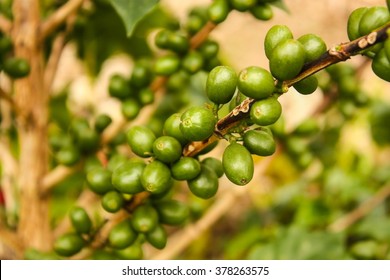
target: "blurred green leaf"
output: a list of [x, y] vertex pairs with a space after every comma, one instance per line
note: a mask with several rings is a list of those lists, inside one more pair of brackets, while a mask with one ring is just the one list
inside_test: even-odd
[[78, 55], [86, 64], [91, 74], [96, 75], [100, 70], [102, 64], [107, 58], [116, 53], [125, 53], [136, 59], [143, 57], [151, 56], [151, 50], [148, 44], [147, 39], [149, 32], [157, 28], [173, 28], [177, 26], [177, 21], [169, 12], [165, 10], [159, 5], [157, 5], [141, 18], [135, 26], [131, 36], [127, 37], [127, 32], [123, 23], [113, 7], [106, 0], [94, 2], [94, 9], [87, 13], [81, 13], [78, 18], [71, 38], [78, 44]]
[[247, 257], [249, 259], [265, 259], [288, 260], [317, 260], [322, 259], [326, 260], [335, 259], [347, 259], [348, 256], [344, 249], [344, 235], [325, 232], [315, 231], [311, 232], [303, 228], [292, 226], [286, 229], [281, 229], [278, 233], [275, 238], [268, 243], [259, 243], [251, 249]]
[[127, 35], [129, 38], [132, 34], [137, 23], [148, 13], [149, 13], [158, 2], [158, 0], [145, 0], [141, 1], [135, 0], [109, 0], [109, 1], [116, 11], [125, 25]]
[[261, 237], [261, 229], [256, 226], [252, 226], [241, 231], [232, 239], [227, 243], [224, 252], [224, 259], [241, 259], [250, 247], [254, 244], [258, 242]]
[[279, 8], [280, 9], [284, 11], [289, 14], [291, 13], [289, 9], [286, 4], [285, 4], [283, 0], [276, 0], [276, 1], [269, 3], [272, 5]]

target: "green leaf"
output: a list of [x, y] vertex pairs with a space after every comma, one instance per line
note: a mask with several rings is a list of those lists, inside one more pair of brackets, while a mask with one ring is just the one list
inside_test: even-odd
[[270, 3], [272, 5], [282, 10], [288, 14], [292, 14], [291, 13], [289, 9], [286, 4], [285, 4], [283, 0], [277, 0], [277, 1]]
[[122, 20], [125, 26], [127, 35], [129, 37], [131, 36], [137, 23], [148, 13], [152, 10], [152, 9], [158, 2], [158, 0], [145, 0], [141, 1], [137, 0], [109, 0], [109, 1], [116, 11]]
[[281, 229], [272, 241], [268, 242], [260, 242], [252, 247], [247, 257], [249, 259], [265, 259], [288, 260], [316, 260], [321, 259], [325, 260], [340, 259], [346, 259], [350, 258], [346, 251], [344, 246], [345, 242], [345, 236], [342, 234], [337, 234], [318, 231], [310, 231], [306, 229], [294, 226]]

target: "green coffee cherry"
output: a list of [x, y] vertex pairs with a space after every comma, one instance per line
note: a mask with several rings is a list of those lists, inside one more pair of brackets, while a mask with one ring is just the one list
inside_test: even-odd
[[158, 223], [158, 216], [157, 212], [152, 206], [145, 204], [143, 204], [135, 209], [132, 216], [131, 221], [132, 226], [134, 230], [140, 233], [145, 233], [150, 232], [155, 229]]
[[6, 36], [2, 37], [1, 35], [0, 37], [0, 55], [4, 55], [11, 51], [13, 47], [12, 41], [10, 37]]
[[112, 120], [110, 116], [106, 114], [102, 114], [98, 115], [95, 121], [95, 123], [94, 127], [97, 132], [100, 133], [106, 129], [112, 122]]
[[135, 87], [140, 88], [148, 86], [151, 81], [152, 77], [152, 73], [149, 67], [145, 62], [141, 61], [138, 61], [134, 66], [130, 79], [130, 84]]
[[182, 54], [187, 52], [189, 48], [189, 41], [187, 37], [177, 33], [170, 33], [168, 37], [167, 48], [177, 53]]
[[155, 158], [165, 163], [172, 163], [178, 160], [181, 156], [182, 152], [182, 148], [180, 142], [173, 137], [169, 136], [161, 136], [154, 141], [153, 146], [153, 151]]
[[113, 97], [119, 98], [120, 99], [124, 99], [131, 96], [131, 89], [128, 81], [123, 75], [119, 74], [115, 74], [110, 78], [109, 85], [109, 94]]
[[224, 171], [222, 163], [219, 159], [212, 157], [207, 157], [201, 161], [201, 165], [202, 164], [208, 167], [215, 172], [218, 178], [222, 177], [224, 173]]
[[132, 126], [134, 127], [130, 128], [126, 135], [127, 141], [132, 151], [137, 155], [144, 158], [149, 157], [152, 155], [153, 149], [153, 144], [156, 138], [155, 134], [150, 129], [145, 126]]
[[223, 22], [227, 17], [230, 11], [229, 3], [228, 0], [214, 0], [210, 5], [208, 9], [208, 14], [209, 20], [217, 24]]
[[72, 256], [81, 251], [85, 244], [85, 242], [81, 236], [75, 233], [68, 233], [61, 236], [55, 241], [54, 245], [54, 249], [57, 254], [61, 256], [68, 257]]
[[294, 84], [293, 87], [300, 93], [305, 95], [313, 93], [317, 88], [318, 86], [318, 79], [314, 76], [310, 76]]
[[177, 71], [179, 69], [180, 65], [180, 58], [177, 56], [173, 54], [168, 54], [166, 55], [158, 58], [155, 63], [154, 68], [154, 72], [158, 75], [167, 76], [171, 75]]
[[185, 138], [190, 141], [201, 141], [206, 139], [212, 135], [214, 131], [214, 128], [216, 123], [216, 119], [212, 111], [207, 109], [203, 107], [192, 107], [187, 110], [182, 114], [180, 128]]
[[299, 74], [304, 64], [306, 58], [305, 55], [305, 50], [301, 43], [293, 39], [289, 39], [282, 42], [276, 46], [272, 52], [269, 62], [270, 71], [274, 77], [281, 81], [289, 80], [293, 78]]
[[242, 12], [244, 12], [255, 6], [257, 1], [255, 0], [230, 0], [230, 2], [232, 6], [232, 8]]
[[238, 88], [240, 92], [249, 97], [255, 99], [263, 99], [268, 97], [274, 92], [275, 88], [274, 84], [274, 80], [272, 76], [266, 69], [260, 67], [252, 66], [241, 71], [238, 78]]
[[250, 110], [250, 118], [252, 122], [261, 126], [265, 126], [270, 125], [276, 122], [279, 118], [281, 114], [282, 110], [282, 108], [277, 98], [271, 97], [269, 97], [269, 98], [257, 101], [253, 104]]
[[55, 155], [56, 161], [60, 164], [62, 164], [66, 166], [72, 166], [76, 164], [80, 159], [80, 153], [78, 149], [77, 149], [73, 146], [64, 146], [66, 147], [62, 147]]
[[290, 30], [287, 26], [283, 25], [276, 25], [270, 28], [265, 37], [264, 43], [264, 47], [265, 53], [268, 59], [270, 59], [273, 51], [276, 46], [280, 43], [293, 38], [292, 32]]
[[103, 209], [110, 213], [115, 213], [117, 212], [123, 207], [124, 203], [124, 199], [122, 195], [118, 192], [114, 190], [106, 193], [102, 198], [101, 202]]
[[224, 169], [226, 175], [229, 180], [235, 184], [242, 186], [248, 184], [252, 180], [254, 172], [254, 165], [252, 157], [249, 151], [243, 146], [239, 144], [235, 143], [231, 143], [225, 150], [223, 154], [222, 162]]
[[201, 166], [201, 171], [199, 175], [193, 179], [187, 181], [190, 191], [196, 196], [203, 199], [208, 199], [212, 197], [217, 193], [218, 189], [218, 178], [214, 171], [209, 168], [209, 167], [202, 165]]
[[273, 15], [273, 11], [270, 5], [268, 4], [258, 4], [250, 9], [250, 13], [257, 19], [265, 21], [272, 19]]
[[134, 242], [133, 244], [125, 248], [120, 250], [116, 250], [116, 252], [117, 256], [121, 259], [130, 260], [141, 260], [143, 257], [143, 252], [141, 244], [138, 242]]
[[368, 8], [366, 7], [362, 7], [355, 9], [350, 15], [348, 19], [347, 28], [348, 37], [351, 41], [356, 39], [360, 37], [361, 36], [359, 30], [359, 24], [363, 16], [368, 10]]
[[169, 77], [166, 85], [167, 89], [168, 90], [174, 92], [180, 92], [189, 85], [189, 75], [186, 71], [182, 70], [179, 70], [179, 71], [173, 74]]
[[169, 44], [168, 41], [169, 41], [169, 37], [172, 32], [171, 31], [166, 29], [162, 29], [156, 34], [155, 38], [155, 42], [156, 46], [162, 49], [167, 49]]
[[313, 61], [317, 59], [323, 54], [326, 52], [327, 48], [325, 43], [322, 39], [322, 38], [314, 34], [307, 34], [298, 38], [298, 41], [303, 45], [305, 52], [305, 62], [309, 62]]
[[73, 119], [70, 125], [70, 127], [69, 129], [73, 136], [76, 137], [84, 131], [88, 129], [90, 129], [88, 121], [85, 119], [80, 118], [76, 118], [74, 119]]
[[146, 165], [144, 162], [138, 161], [131, 161], [131, 160], [122, 164], [113, 171], [112, 176], [112, 183], [115, 189], [122, 193], [131, 194], [135, 194], [144, 191], [141, 181], [141, 177], [144, 169]]
[[90, 189], [94, 192], [98, 194], [102, 195], [109, 191], [113, 189], [112, 185], [111, 184], [111, 173], [109, 170], [105, 169], [102, 167], [96, 167], [87, 172], [87, 181]]
[[145, 190], [153, 194], [159, 194], [167, 192], [171, 186], [171, 176], [170, 169], [163, 163], [157, 160], [155, 160], [149, 164], [145, 167], [141, 177], [141, 182]]
[[366, 35], [390, 21], [390, 15], [388, 10], [384, 7], [370, 7], [364, 14], [361, 18], [359, 24], [359, 33], [361, 36]]
[[193, 74], [194, 74], [202, 69], [204, 62], [203, 56], [198, 52], [196, 51], [191, 51], [183, 58], [182, 62], [182, 66], [188, 73]]
[[110, 233], [109, 232], [108, 240], [111, 247], [117, 249], [123, 249], [133, 244], [136, 239], [138, 235], [134, 229], [132, 228], [130, 220], [124, 220], [113, 227]]
[[138, 115], [141, 109], [141, 107], [139, 103], [136, 99], [132, 98], [129, 98], [122, 102], [121, 106], [121, 110], [123, 115], [127, 120], [131, 120], [135, 119]]
[[180, 128], [181, 120], [181, 114], [179, 113], [173, 113], [165, 122], [163, 128], [163, 132], [165, 135], [174, 137], [177, 140], [184, 146], [188, 141], [187, 140], [184, 136]]
[[[127, 162], [127, 156], [123, 154], [117, 153], [113, 153], [110, 157], [106, 167], [107, 167], [108, 170], [112, 172], [116, 169], [123, 164]], [[99, 160], [96, 158], [91, 158], [99, 165], [101, 165]]]
[[371, 65], [372, 67], [373, 72], [379, 77], [384, 80], [390, 82], [390, 61], [387, 57], [384, 49], [382, 49], [374, 58]]
[[218, 66], [211, 70], [208, 76], [206, 83], [206, 93], [209, 99], [213, 102], [217, 104], [224, 104], [229, 102], [233, 96], [236, 90], [237, 82], [237, 76], [235, 72], [231, 67], [225, 66]]
[[8, 74], [11, 78], [16, 78], [14, 79], [26, 77], [30, 72], [30, 66], [27, 60], [23, 58], [15, 57], [10, 57], [12, 58], [8, 58], [4, 61], [3, 68], [4, 72]]
[[199, 48], [199, 51], [202, 55], [204, 59], [209, 60], [217, 56], [219, 50], [219, 46], [217, 42], [212, 40], [207, 40], [201, 44]]
[[[102, 164], [100, 160], [94, 155], [91, 155], [87, 157], [85, 161], [84, 170], [85, 174], [86, 174], [90, 171], [96, 168], [102, 168]], [[111, 170], [107, 168], [110, 172]]]
[[92, 222], [87, 212], [81, 207], [74, 207], [70, 212], [69, 214], [72, 225], [76, 232], [80, 234], [88, 234], [91, 230], [92, 226]]
[[198, 176], [201, 170], [201, 166], [198, 160], [195, 159], [191, 157], [183, 157], [180, 159], [172, 165], [171, 169], [172, 177], [177, 180], [189, 180], [193, 179]]
[[154, 247], [158, 249], [162, 249], [166, 246], [167, 240], [167, 233], [163, 226], [159, 225], [158, 225], [151, 231], [146, 233], [145, 236], [146, 240]]
[[156, 205], [155, 206], [159, 217], [159, 221], [164, 224], [171, 225], [179, 225], [183, 224], [186, 219], [187, 219], [189, 215], [189, 211], [188, 207], [185, 203], [175, 200], [163, 200], [163, 201], [156, 203]]
[[89, 129], [80, 130], [76, 136], [76, 143], [79, 147], [80, 150], [84, 152], [92, 152], [96, 150], [98, 148], [99, 144], [99, 135], [95, 130], [88, 128]]
[[141, 104], [144, 105], [152, 104], [154, 101], [155, 94], [154, 93], [150, 88], [145, 88], [141, 90], [140, 91], [138, 94], [138, 98]]
[[205, 61], [205, 63], [203, 69], [204, 70], [208, 72], [209, 72], [216, 67], [221, 65], [222, 64], [223, 64], [220, 59], [216, 56]]
[[194, 14], [190, 14], [187, 19], [186, 26], [185, 24], [186, 29], [190, 35], [194, 35], [195, 34], [200, 30], [201, 30], [204, 25], [206, 22], [201, 16]]
[[268, 132], [263, 130], [250, 130], [246, 132], [245, 133], [243, 137], [243, 144], [248, 150], [251, 154], [255, 154], [261, 156], [268, 156], [273, 155], [276, 149], [276, 144], [271, 133]]

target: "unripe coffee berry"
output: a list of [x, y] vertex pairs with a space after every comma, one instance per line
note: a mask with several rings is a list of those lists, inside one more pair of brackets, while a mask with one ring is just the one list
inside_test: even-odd
[[245, 95], [251, 98], [256, 99], [263, 99], [268, 97], [274, 92], [275, 88], [274, 84], [274, 80], [272, 76], [266, 69], [259, 67], [255, 66], [251, 66], [241, 71], [238, 78], [238, 89]]

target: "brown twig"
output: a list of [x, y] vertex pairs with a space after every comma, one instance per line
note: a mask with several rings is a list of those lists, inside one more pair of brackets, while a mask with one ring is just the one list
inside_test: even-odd
[[66, 38], [68, 34], [72, 31], [75, 23], [76, 17], [75, 10], [74, 13], [69, 15], [66, 21], [66, 30], [58, 34], [54, 40], [52, 44], [52, 48], [47, 64], [45, 68], [44, 79], [44, 86], [46, 91], [49, 93], [58, 69], [58, 64], [64, 49], [66, 42]]
[[53, 31], [67, 20], [68, 16], [74, 13], [80, 8], [84, 0], [69, 0], [69, 1], [57, 10], [44, 21], [41, 26], [41, 30], [40, 37], [41, 41], [42, 41], [53, 32]]
[[203, 28], [190, 39], [190, 45], [192, 49], [196, 49], [197, 48], [207, 39], [209, 35], [214, 29], [217, 25], [214, 23], [210, 21], [211, 22], [207, 22]]
[[[367, 35], [361, 37], [351, 42], [343, 43], [333, 47], [316, 60], [305, 64], [300, 74], [298, 74], [295, 78], [283, 82], [282, 85], [283, 92], [287, 92], [289, 87], [293, 86], [296, 83], [332, 65], [346, 60], [353, 56], [360, 54], [374, 45], [381, 42], [385, 41], [388, 37], [387, 31], [390, 29], [390, 23], [388, 23]], [[251, 107], [256, 100], [248, 97], [228, 114], [217, 122], [215, 129], [215, 135], [220, 136], [225, 135], [230, 129], [238, 124], [249, 116], [249, 112]], [[196, 145], [198, 150], [191, 151], [191, 154], [196, 154], [217, 139], [213, 138], [214, 141], [205, 141], [205, 145]], [[190, 143], [189, 146], [194, 145], [194, 143]], [[184, 149], [188, 150], [188, 146]]]
[[0, 30], [5, 34], [8, 36], [10, 35], [12, 27], [12, 22], [7, 18], [4, 15], [0, 14]]
[[23, 247], [16, 233], [10, 230], [6, 229], [4, 225], [0, 223], [0, 243], [5, 245], [8, 248], [12, 250], [13, 256], [11, 256], [15, 259], [23, 259], [24, 248]]
[[347, 214], [341, 217], [334, 222], [330, 226], [329, 224], [328, 230], [334, 232], [340, 232], [346, 229], [368, 214], [376, 207], [389, 197], [390, 197], [390, 185], [385, 185], [387, 186], [382, 187], [379, 191], [367, 200], [365, 201], [356, 208]]
[[48, 172], [46, 175], [43, 179], [42, 181], [42, 185], [41, 190], [43, 194], [45, 194], [49, 192], [54, 186], [62, 181], [69, 176], [80, 170], [81, 165], [77, 165], [73, 167], [68, 167], [61, 165], [60, 165]]

